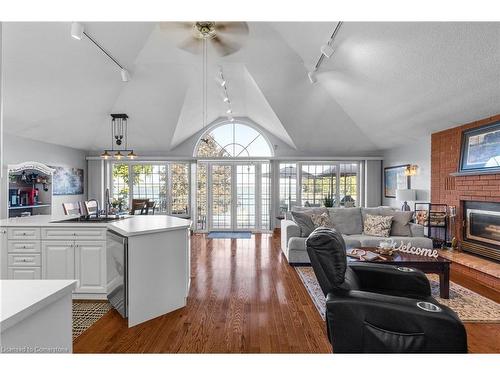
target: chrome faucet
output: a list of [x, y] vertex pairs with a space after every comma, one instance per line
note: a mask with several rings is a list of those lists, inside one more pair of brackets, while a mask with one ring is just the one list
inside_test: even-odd
[[104, 203], [105, 209], [105, 217], [108, 218], [109, 211], [110, 205], [111, 207], [110, 197], [110, 193], [109, 188], [106, 188], [105, 193], [105, 205]]
[[86, 202], [87, 205], [86, 206], [87, 212], [89, 215], [90, 218], [90, 212], [88, 210], [88, 203], [91, 202], [95, 202], [96, 204], [96, 209], [95, 214], [96, 218], [99, 218], [100, 214], [100, 212], [99, 201], [96, 199], [91, 199]]

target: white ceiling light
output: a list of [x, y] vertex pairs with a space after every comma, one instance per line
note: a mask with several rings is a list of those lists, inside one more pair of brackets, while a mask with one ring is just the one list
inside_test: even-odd
[[328, 44], [326, 44], [321, 47], [321, 53], [328, 58], [329, 58], [333, 55], [334, 49]]
[[121, 71], [121, 78], [123, 82], [128, 82], [130, 79], [130, 75], [128, 71], [126, 69], [122, 68]]
[[315, 71], [312, 71], [308, 72], [308, 77], [311, 83], [313, 84], [317, 82], [317, 79]]
[[335, 38], [343, 22], [339, 21], [336, 26], [328, 42], [322, 46], [321, 45], [320, 51], [321, 49], [321, 54], [317, 61], [312, 70], [308, 72], [308, 77], [311, 83], [313, 84], [317, 82], [316, 73], [319, 69], [325, 57], [329, 58], [333, 55], [334, 51], [332, 46]]
[[71, 25], [71, 37], [77, 40], [81, 40], [83, 38], [84, 32], [84, 25], [78, 22], [73, 22]]
[[85, 32], [84, 25], [78, 22], [73, 22], [71, 25], [71, 35], [74, 39], [78, 40], [82, 40], [83, 36], [85, 36], [110, 59], [120, 68], [120, 72], [121, 78], [123, 82], [128, 82], [130, 79], [130, 75], [128, 71], [106, 50], [95, 40], [87, 33]]

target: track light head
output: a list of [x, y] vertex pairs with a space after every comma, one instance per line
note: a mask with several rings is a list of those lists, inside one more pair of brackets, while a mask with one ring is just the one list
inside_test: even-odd
[[223, 99], [224, 102], [227, 103], [229, 102], [229, 99], [226, 95]]
[[312, 85], [313, 84], [317, 82], [316, 72], [315, 71], [311, 71], [309, 72], [308, 73], [308, 77]]
[[334, 49], [328, 44], [326, 44], [321, 47], [321, 52], [325, 57], [329, 58], [333, 55]]
[[125, 69], [122, 68], [120, 74], [121, 74], [121, 78], [123, 82], [128, 82], [130, 80], [130, 76], [129, 72]]
[[71, 25], [71, 37], [77, 40], [81, 40], [83, 38], [84, 30], [84, 25], [78, 22], [73, 22]]
[[232, 112], [232, 110], [231, 109], [227, 109], [226, 113], [229, 114], [233, 113]]

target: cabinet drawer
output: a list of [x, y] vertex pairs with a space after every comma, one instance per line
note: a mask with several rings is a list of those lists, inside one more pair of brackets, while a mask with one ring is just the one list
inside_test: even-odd
[[23, 280], [28, 279], [40, 279], [41, 277], [41, 271], [40, 267], [9, 267], [8, 270], [8, 278], [11, 279]]
[[12, 227], [8, 228], [8, 239], [10, 240], [25, 239], [40, 239], [40, 228], [36, 227]]
[[19, 266], [17, 267], [26, 266], [40, 266], [41, 264], [41, 255], [39, 254], [9, 254], [8, 257], [8, 266]]
[[107, 228], [59, 228], [55, 227], [53, 228], [42, 228], [42, 239], [47, 240], [106, 240], [106, 234]]
[[7, 246], [9, 254], [10, 253], [39, 253], [41, 250], [40, 241], [26, 241], [17, 240], [13, 241], [8, 241], [8, 246]]

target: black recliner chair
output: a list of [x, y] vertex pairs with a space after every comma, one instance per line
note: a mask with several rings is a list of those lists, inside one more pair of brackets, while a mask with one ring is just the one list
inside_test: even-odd
[[449, 308], [438, 303], [431, 295], [430, 284], [424, 273], [416, 269], [371, 263], [353, 262], [347, 263], [345, 243], [340, 233], [331, 228], [316, 228], [306, 241], [308, 255], [321, 288], [326, 297], [326, 320], [328, 336], [335, 353], [467, 353], [467, 339], [464, 326], [456, 314]]

